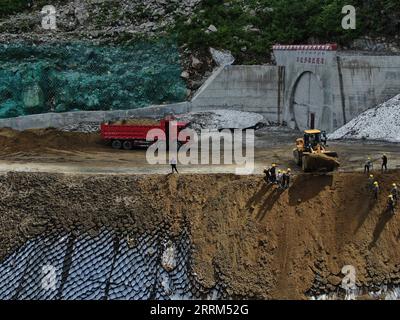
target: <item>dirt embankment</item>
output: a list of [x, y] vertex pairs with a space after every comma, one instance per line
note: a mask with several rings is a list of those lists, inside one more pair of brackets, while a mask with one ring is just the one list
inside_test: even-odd
[[96, 148], [100, 146], [104, 146], [99, 133], [88, 133], [64, 132], [53, 128], [41, 129], [33, 129], [22, 131], [18, 131], [7, 128], [0, 128], [0, 143], [1, 153], [6, 153], [23, 152], [27, 151], [31, 153], [34, 152], [48, 151], [52, 149], [57, 150], [84, 150]]
[[188, 226], [193, 244], [193, 270], [204, 285], [212, 286], [217, 276], [228, 285], [228, 294], [241, 298], [304, 298], [307, 292], [315, 293], [332, 290], [342, 282], [341, 268], [345, 265], [353, 265], [357, 270], [357, 285], [367, 286], [389, 283], [400, 283], [400, 214], [394, 217], [386, 211], [386, 202], [391, 183], [400, 180], [400, 170], [376, 176], [381, 183], [381, 194], [378, 202], [374, 202], [366, 185], [366, 176], [358, 173], [342, 173], [324, 176], [304, 175], [296, 177], [290, 189], [284, 191], [265, 185], [261, 176], [207, 175], [178, 175], [92, 176], [55, 174], [11, 173], [0, 176], [0, 258], [28, 239], [45, 232], [54, 232], [58, 230], [96, 231], [103, 227], [140, 234], [163, 225], [171, 236], [178, 235], [183, 226]]

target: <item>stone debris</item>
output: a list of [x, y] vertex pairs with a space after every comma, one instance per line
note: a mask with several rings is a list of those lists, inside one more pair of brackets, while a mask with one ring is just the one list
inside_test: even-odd
[[207, 29], [208, 32], [217, 32], [218, 30], [214, 25], [210, 25]]
[[220, 109], [222, 110], [208, 111], [192, 112], [185, 114], [176, 116], [177, 120], [183, 121], [190, 122], [190, 127], [195, 130], [198, 131], [202, 129], [214, 129], [218, 130], [227, 129], [239, 129], [256, 128], [261, 125], [265, 123], [265, 119], [262, 115], [255, 113], [248, 112], [244, 112], [232, 110]]
[[221, 51], [223, 50], [217, 50], [213, 48], [210, 48], [210, 52], [212, 56], [213, 59], [218, 66], [223, 66], [230, 65], [234, 63], [235, 59], [231, 53], [231, 52], [227, 50]]
[[81, 122], [77, 123], [65, 126], [60, 128], [61, 131], [73, 132], [90, 133], [95, 133], [100, 131], [100, 128], [99, 123], [95, 122]]
[[175, 247], [172, 242], [168, 242], [166, 245], [162, 255], [161, 262], [162, 265], [165, 270], [169, 272], [173, 270], [176, 266], [177, 265], [176, 260], [176, 255], [175, 251], [176, 251]]
[[370, 140], [394, 142], [400, 142], [400, 94], [393, 98], [373, 108], [367, 110], [349, 122], [345, 125], [329, 135], [329, 139], [333, 140], [344, 139], [357, 139]]

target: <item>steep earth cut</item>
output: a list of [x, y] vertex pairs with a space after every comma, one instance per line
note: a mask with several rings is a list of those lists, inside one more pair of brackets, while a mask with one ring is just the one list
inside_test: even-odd
[[228, 296], [240, 298], [304, 298], [308, 296], [336, 290], [340, 284], [343, 277], [341, 270], [344, 265], [353, 265], [357, 272], [357, 285], [371, 289], [382, 284], [398, 284], [400, 279], [400, 253], [398, 249], [400, 238], [400, 221], [398, 215], [392, 216], [386, 209], [386, 201], [392, 182], [400, 180], [400, 170], [376, 176], [381, 185], [380, 201], [374, 202], [366, 184], [366, 176], [360, 173], [338, 173], [331, 175], [301, 175], [296, 177], [290, 189], [285, 191], [266, 185], [261, 176], [209, 175], [79, 175], [36, 173], [9, 173], [0, 175], [0, 260], [4, 258], [27, 240], [40, 235], [58, 233], [65, 231], [97, 233], [104, 228], [130, 234], [134, 237], [164, 225], [166, 233], [173, 237], [179, 235], [184, 228], [188, 230], [193, 249], [192, 253], [192, 269], [198, 280], [206, 287], [212, 287], [217, 280], [226, 284]]

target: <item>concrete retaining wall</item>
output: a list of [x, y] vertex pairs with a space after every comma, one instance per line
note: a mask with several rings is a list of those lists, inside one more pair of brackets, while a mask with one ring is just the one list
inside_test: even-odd
[[400, 56], [358, 56], [344, 55], [340, 54], [339, 56], [343, 78], [343, 88], [345, 100], [346, 112], [346, 120], [348, 121], [355, 117], [367, 109], [384, 102], [396, 95], [400, 93]]
[[217, 109], [232, 109], [241, 111], [254, 112], [264, 115], [267, 120], [274, 121], [280, 121], [281, 106], [283, 91], [283, 81], [281, 69], [275, 66], [250, 66], [238, 65], [236, 66], [228, 66], [218, 69], [214, 75], [199, 90], [192, 100], [192, 110]]
[[106, 111], [81, 111], [61, 113], [50, 113], [24, 116], [6, 119], [0, 119], [0, 127], [9, 127], [18, 130], [23, 130], [35, 128], [45, 128], [50, 127], [59, 128], [81, 122], [97, 122], [99, 123], [120, 118], [126, 118], [134, 116], [143, 117], [148, 117], [161, 118], [167, 115], [172, 114], [185, 113], [190, 111], [190, 103], [186, 102], [174, 104], [157, 106], [153, 106], [137, 109]]

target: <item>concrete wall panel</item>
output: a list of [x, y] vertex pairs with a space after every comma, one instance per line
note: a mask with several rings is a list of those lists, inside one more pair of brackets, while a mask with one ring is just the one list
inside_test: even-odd
[[279, 94], [282, 94], [283, 88], [279, 91], [279, 76], [280, 78], [279, 68], [275, 66], [227, 66], [218, 71], [218, 75], [212, 81], [205, 84], [199, 91], [200, 93], [196, 95], [192, 101], [192, 110], [220, 109], [221, 108], [255, 112], [262, 114], [269, 120], [273, 121], [277, 121], [279, 117], [278, 115], [279, 111], [278, 105], [279, 101]]

